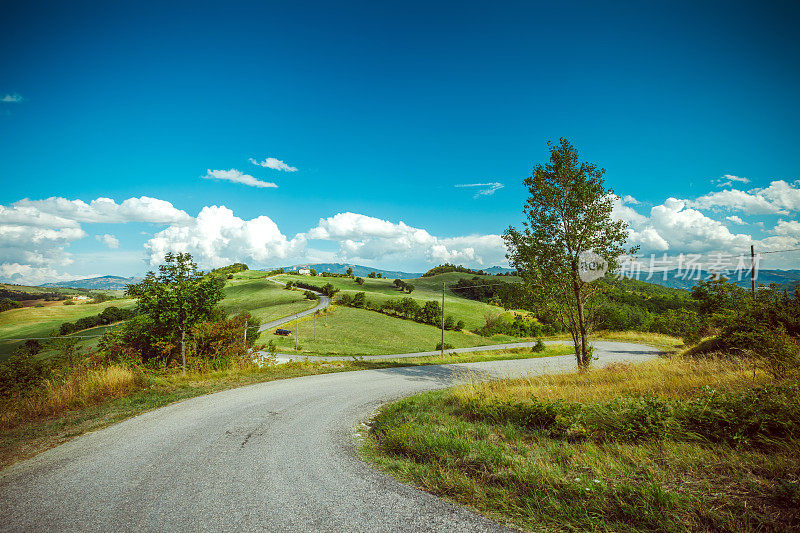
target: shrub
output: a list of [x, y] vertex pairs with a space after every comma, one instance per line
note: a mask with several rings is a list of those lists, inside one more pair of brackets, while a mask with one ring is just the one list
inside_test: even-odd
[[356, 276], [355, 281], [358, 285], [363, 285], [365, 281], [364, 280], [362, 277], [357, 277]]
[[540, 337], [538, 340], [537, 338], [536, 344], [530, 350], [534, 353], [539, 353], [544, 351], [546, 347], [544, 343]]
[[73, 300], [69, 299], [64, 301], [63, 305], [67, 305], [67, 306], [71, 305], [75, 305], [75, 302]]
[[446, 343], [445, 342], [443, 346], [441, 341], [436, 346], [435, 350], [439, 351], [444, 350], [449, 350], [454, 348], [452, 344]]
[[306, 299], [311, 300], [319, 300], [319, 296], [315, 293], [311, 291], [307, 290], [304, 293]]
[[2, 298], [0, 301], [0, 312], [23, 307], [22, 303], [16, 301], [9, 298]]
[[32, 356], [26, 349], [18, 349], [10, 358], [0, 364], [0, 396], [5, 398], [17, 395], [26, 395], [44, 382], [50, 375], [53, 367], [47, 362]]

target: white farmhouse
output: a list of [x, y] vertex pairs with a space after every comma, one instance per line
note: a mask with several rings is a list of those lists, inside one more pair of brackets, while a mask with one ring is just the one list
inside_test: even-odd
[[306, 268], [302, 268], [298, 270], [298, 273], [301, 275], [305, 275], [310, 276], [311, 274], [311, 273], [310, 269]]

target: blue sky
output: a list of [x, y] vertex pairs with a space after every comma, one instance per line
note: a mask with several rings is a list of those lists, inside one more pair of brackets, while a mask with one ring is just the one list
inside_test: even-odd
[[[632, 221], [632, 240], [657, 253], [736, 251], [752, 242], [764, 250], [799, 245], [800, 87], [800, 6], [796, 3], [679, 2], [583, 3], [391, 3], [142, 2], [134, 5], [112, 2], [4, 3], [0, 26], [0, 144], [1, 206], [0, 279], [29, 282], [88, 275], [142, 273], [165, 249], [189, 248], [206, 267], [230, 259], [265, 266], [315, 260], [340, 260], [415, 271], [446, 260], [477, 266], [505, 264], [497, 236], [510, 224], [519, 225], [525, 193], [521, 183], [534, 164], [547, 158], [546, 142], [565, 135], [578, 146], [583, 157], [607, 169], [606, 181], [622, 198], [618, 215]], [[278, 187], [259, 187], [201, 176], [234, 176], [233, 170]], [[121, 203], [145, 196], [172, 206], [137, 200], [124, 209], [91, 207], [98, 197]], [[297, 171], [278, 170], [250, 163], [274, 157]], [[773, 266], [796, 269], [800, 254], [773, 259]]]

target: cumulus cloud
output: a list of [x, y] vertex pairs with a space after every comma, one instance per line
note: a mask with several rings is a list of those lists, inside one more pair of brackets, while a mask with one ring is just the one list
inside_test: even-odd
[[23, 101], [24, 100], [22, 96], [16, 93], [12, 93], [14, 94], [7, 94], [0, 99], [0, 101], [4, 102], [5, 103], [18, 103]]
[[95, 235], [95, 239], [100, 242], [106, 245], [110, 249], [114, 249], [118, 248], [120, 243], [118, 239], [114, 235], [108, 234], [102, 235]]
[[767, 188], [757, 188], [746, 191], [731, 189], [709, 193], [698, 198], [690, 205], [699, 209], [722, 209], [743, 211], [749, 214], [787, 214], [791, 211], [800, 211], [800, 180], [790, 183], [783, 180], [772, 181]]
[[97, 277], [92, 275], [72, 275], [60, 272], [51, 267], [37, 267], [25, 264], [3, 262], [0, 266], [0, 279], [4, 280], [9, 283], [13, 283], [27, 285], [38, 285], [49, 282], [58, 281], [67, 281], [89, 277]]
[[625, 195], [622, 199], [622, 203], [626, 204], [635, 205], [639, 204], [640, 202], [634, 197], [630, 195]]
[[273, 157], [268, 157], [260, 162], [255, 159], [251, 157], [249, 160], [252, 164], [280, 171], [293, 172], [299, 171], [297, 167], [293, 167], [278, 159]]
[[[73, 263], [72, 255], [68, 251], [71, 244], [88, 236], [82, 227], [82, 223], [113, 223], [144, 222], [160, 224], [182, 224], [192, 220], [189, 215], [163, 200], [143, 196], [138, 198], [130, 198], [119, 204], [108, 198], [98, 198], [89, 202], [54, 197], [43, 200], [24, 199], [9, 205], [0, 205], [0, 267], [0, 279], [20, 283], [36, 283], [58, 279], [74, 279], [55, 270]], [[101, 242], [112, 248], [119, 242], [111, 235], [101, 236]]]
[[726, 174], [721, 177], [713, 180], [712, 179], [712, 183], [716, 183], [716, 187], [723, 187], [732, 186], [734, 182], [746, 184], [750, 182], [749, 178], [736, 176], [734, 175]]
[[727, 218], [725, 219], [735, 224], [741, 225], [745, 225], [746, 223], [739, 216], [735, 215], [731, 215], [731, 216], [724, 217]]
[[46, 226], [55, 225], [62, 227], [76, 227], [78, 222], [99, 223], [145, 222], [163, 224], [186, 222], [191, 218], [187, 213], [174, 207], [170, 202], [145, 196], [137, 198], [129, 198], [118, 205], [113, 199], [101, 197], [87, 203], [82, 200], [70, 200], [59, 197], [53, 197], [43, 200], [34, 200], [24, 199], [0, 210], [0, 224], [7, 219], [31, 217], [32, 223]]
[[268, 216], [262, 216], [249, 220], [244, 220], [234, 215], [233, 211], [223, 206], [205, 206], [189, 224], [173, 225], [155, 234], [145, 245], [151, 266], [162, 262], [165, 254], [170, 251], [191, 253], [198, 264], [205, 268], [215, 268], [236, 262], [254, 261], [261, 264], [274, 265], [278, 262], [297, 255], [305, 246], [305, 237], [301, 234], [290, 240], [282, 234], [277, 225]]
[[208, 169], [206, 176], [200, 176], [204, 179], [212, 179], [235, 182], [249, 186], [261, 188], [278, 188], [277, 184], [260, 180], [248, 174], [243, 173], [236, 169], [224, 170], [212, 170]]
[[343, 260], [388, 261], [410, 261], [431, 263], [453, 261], [463, 262], [474, 265], [483, 265], [504, 263], [506, 250], [504, 243], [499, 235], [475, 235], [447, 238], [439, 238], [422, 229], [407, 225], [402, 221], [396, 223], [386, 220], [361, 214], [344, 212], [320, 220], [317, 226], [307, 232], [307, 238], [334, 241], [339, 243], [338, 257]]
[[455, 187], [460, 188], [469, 188], [473, 187], [478, 188], [482, 188], [472, 197], [476, 199], [482, 196], [487, 196], [492, 195], [498, 190], [503, 188], [504, 184], [497, 182], [491, 182], [489, 183], [459, 184], [455, 185]]
[[781, 236], [785, 236], [792, 237], [796, 239], [800, 240], [800, 221], [792, 220], [787, 221], [780, 219], [771, 232]]

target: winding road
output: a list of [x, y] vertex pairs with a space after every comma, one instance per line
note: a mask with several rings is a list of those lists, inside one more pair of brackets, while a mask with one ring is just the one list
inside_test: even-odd
[[[258, 384], [181, 401], [82, 436], [0, 472], [0, 531], [359, 531], [504, 531], [504, 527], [470, 511], [394, 480], [358, 460], [353, 453], [357, 429], [383, 403], [418, 392], [446, 387], [460, 381], [468, 371], [487, 378], [519, 374], [566, 371], [575, 368], [573, 355], [546, 358], [370, 370], [303, 377]], [[657, 349], [632, 344], [595, 342], [599, 365], [615, 361], [637, 362], [656, 357]]]

